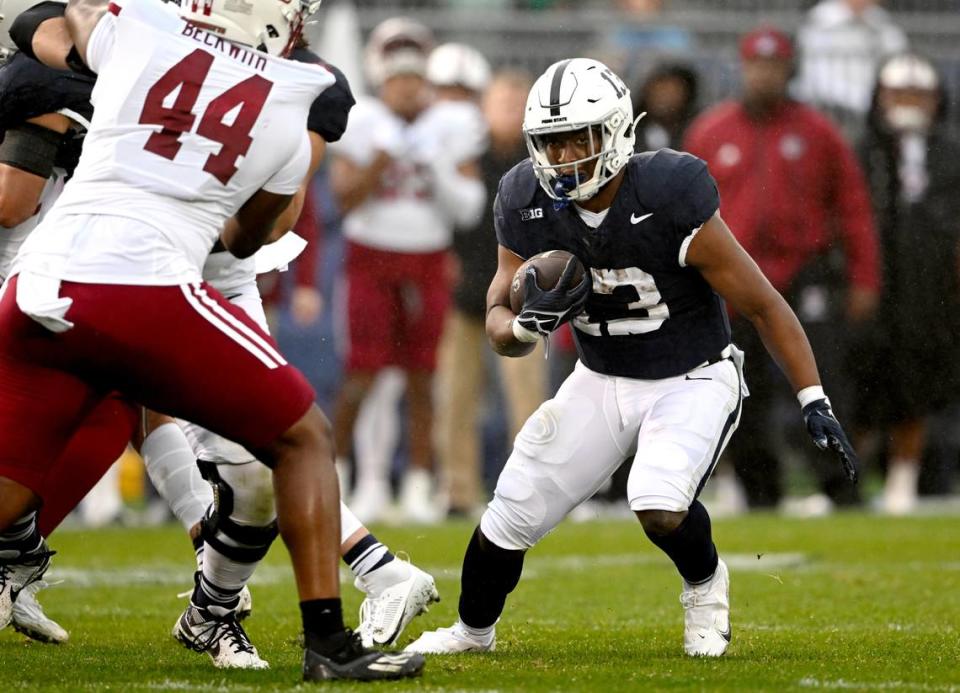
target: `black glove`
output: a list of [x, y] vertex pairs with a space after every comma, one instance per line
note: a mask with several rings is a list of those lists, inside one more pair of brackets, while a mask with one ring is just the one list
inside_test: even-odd
[[802, 412], [808, 432], [819, 449], [824, 450], [832, 450], [838, 457], [845, 473], [852, 483], [856, 483], [858, 478], [858, 458], [844, 431], [835, 416], [827, 398], [822, 398], [811, 402], [802, 408]]
[[525, 271], [525, 289], [523, 306], [515, 321], [526, 330], [543, 335], [548, 335], [580, 313], [583, 309], [589, 296], [592, 284], [590, 273], [585, 271], [582, 280], [572, 287], [573, 277], [578, 263], [575, 258], [570, 258], [556, 286], [552, 289], [544, 291], [538, 286], [535, 267], [528, 267]]

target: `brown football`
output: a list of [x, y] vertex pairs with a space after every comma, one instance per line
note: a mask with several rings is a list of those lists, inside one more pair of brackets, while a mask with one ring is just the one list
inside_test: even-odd
[[576, 267], [573, 280], [575, 285], [581, 281], [584, 275], [584, 268], [581, 262], [569, 252], [562, 250], [551, 250], [536, 255], [528, 259], [518, 268], [511, 283], [510, 298], [511, 308], [516, 315], [521, 311], [525, 297], [525, 270], [532, 265], [536, 270], [538, 288], [545, 290], [553, 289], [557, 284], [567, 264], [568, 260], [572, 257], [576, 263]]

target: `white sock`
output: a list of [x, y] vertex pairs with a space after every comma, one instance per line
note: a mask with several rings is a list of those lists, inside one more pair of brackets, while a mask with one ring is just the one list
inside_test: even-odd
[[474, 628], [467, 625], [461, 620], [458, 620], [458, 624], [463, 631], [472, 637], [484, 643], [489, 642], [494, 632], [495, 624], [485, 628]]
[[410, 578], [412, 572], [410, 565], [407, 561], [395, 559], [372, 571], [363, 576], [358, 582], [366, 593], [371, 596], [378, 596], [386, 589]]
[[200, 585], [202, 592], [214, 602], [221, 604], [228, 604], [234, 600], [242, 589], [247, 583], [260, 562], [242, 563], [224, 556], [208, 544], [204, 551], [202, 574]]
[[350, 537], [363, 527], [363, 525], [353, 512], [341, 501], [340, 506], [341, 532], [341, 545], [347, 541]]

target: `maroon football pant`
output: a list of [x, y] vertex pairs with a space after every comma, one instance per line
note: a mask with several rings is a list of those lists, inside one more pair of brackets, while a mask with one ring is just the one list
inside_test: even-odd
[[[64, 333], [52, 333], [19, 310], [15, 298], [18, 278], [13, 277], [0, 301], [0, 475], [28, 487], [45, 500], [56, 499], [44, 524], [55, 527], [64, 514], [83, 497], [80, 491], [91, 477], [98, 478], [123, 450], [136, 422], [135, 416], [115, 392], [154, 410], [194, 422], [256, 451], [264, 449], [305, 414], [315, 397], [306, 379], [281, 356], [271, 338], [251, 319], [204, 283], [175, 286], [142, 286], [63, 283], [59, 295], [74, 300], [65, 317], [75, 325]], [[75, 484], [76, 492], [64, 487]]]

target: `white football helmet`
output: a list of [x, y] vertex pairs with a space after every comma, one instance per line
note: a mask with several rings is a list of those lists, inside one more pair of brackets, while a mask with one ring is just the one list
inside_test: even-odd
[[461, 43], [447, 43], [436, 47], [430, 54], [427, 64], [426, 74], [428, 81], [437, 86], [459, 86], [479, 94], [484, 90], [490, 81], [491, 71], [488, 61], [479, 51], [472, 47]]
[[425, 75], [428, 56], [433, 45], [433, 37], [431, 31], [425, 25], [405, 17], [396, 17], [385, 20], [374, 28], [365, 47], [364, 58], [364, 67], [369, 81], [373, 87], [379, 87], [387, 79], [395, 75], [407, 73]]
[[224, 39], [249, 46], [275, 56], [287, 56], [295, 46], [300, 36], [305, 20], [319, 9], [322, 0], [180, 0], [180, 17], [202, 28], [209, 27]]
[[[560, 61], [550, 66], [535, 82], [528, 96], [524, 117], [523, 130], [536, 175], [547, 194], [554, 199], [563, 201], [588, 199], [619, 172], [634, 152], [635, 124], [630, 92], [621, 79], [602, 63], [593, 59], [576, 58]], [[583, 159], [558, 166], [550, 163], [547, 155], [545, 136], [557, 133], [584, 130], [590, 134], [591, 154]], [[591, 178], [582, 181], [577, 175], [560, 175], [560, 168], [588, 165], [595, 159], [596, 163]]]

